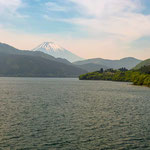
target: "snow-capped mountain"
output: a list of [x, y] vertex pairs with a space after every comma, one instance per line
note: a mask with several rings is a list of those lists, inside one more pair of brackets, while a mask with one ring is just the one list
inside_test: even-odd
[[66, 59], [71, 62], [73, 62], [82, 60], [84, 59], [76, 55], [62, 47], [58, 45], [53, 42], [45, 42], [33, 49], [33, 51], [40, 51], [55, 57], [58, 58], [62, 58]]

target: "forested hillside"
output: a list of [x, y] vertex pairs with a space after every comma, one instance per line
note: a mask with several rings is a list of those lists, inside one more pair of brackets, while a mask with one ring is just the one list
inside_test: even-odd
[[94, 72], [81, 75], [79, 77], [80, 80], [103, 80], [118, 81], [129, 82], [133, 82], [134, 85], [143, 85], [150, 86], [150, 66], [145, 66], [137, 70], [132, 70], [128, 71], [124, 70], [115, 70], [111, 69], [104, 71], [98, 71]]

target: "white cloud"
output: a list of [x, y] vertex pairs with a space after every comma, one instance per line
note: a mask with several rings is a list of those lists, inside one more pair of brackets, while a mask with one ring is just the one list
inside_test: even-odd
[[115, 15], [120, 15], [119, 13], [129, 12], [134, 11], [140, 8], [141, 10], [141, 4], [139, 0], [81, 0], [68, 0], [70, 1], [77, 5], [77, 6], [82, 9], [78, 9], [79, 11], [85, 15], [92, 15], [96, 17], [103, 17]]
[[74, 24], [78, 24], [84, 26], [90, 34], [96, 34], [94, 35], [104, 36], [104, 34], [111, 36], [114, 38], [115, 38], [126, 41], [132, 41], [137, 39], [141, 37], [150, 35], [150, 14], [149, 16], [145, 16], [141, 14], [127, 14], [126, 16], [120, 17], [112, 17], [107, 20], [101, 20], [94, 18], [90, 19], [84, 18], [78, 18], [70, 20], [66, 20], [66, 21]]
[[144, 36], [150, 35], [150, 15], [144, 15], [140, 13], [144, 8], [144, 6], [142, 5], [140, 0], [81, 0], [66, 0], [73, 3], [76, 9], [77, 12], [81, 14], [79, 18], [72, 18], [68, 19], [64, 18], [53, 18], [50, 16], [45, 15], [44, 18], [51, 21], [55, 21], [66, 22], [74, 24], [80, 25], [85, 28], [83, 29], [85, 30], [92, 35], [98, 36], [99, 34], [100, 39], [103, 35], [105, 39], [108, 36], [113, 38], [117, 40], [121, 40], [127, 42], [131, 42], [135, 40]]
[[66, 10], [67, 8], [63, 6], [61, 6], [53, 2], [48, 2], [45, 4], [49, 11], [68, 11]]
[[8, 16], [6, 17], [10, 16], [8, 17], [12, 16], [19, 17], [24, 17], [18, 13], [17, 10], [22, 7], [23, 7], [24, 3], [23, 4], [22, 0], [0, 0], [0, 15], [3, 16]]
[[73, 18], [69, 20], [64, 20], [71, 23], [81, 25], [85, 28], [86, 28], [89, 33], [101, 36], [102, 35], [103, 36], [104, 34], [114, 36], [112, 37], [117, 39], [115, 40], [123, 40], [131, 42], [132, 41], [144, 36], [150, 35], [150, 15], [144, 15], [140, 13], [143, 8], [144, 10], [144, 5], [143, 7], [139, 0], [81, 0], [68, 0], [74, 3], [77, 7], [77, 10], [81, 15], [82, 13], [82, 17], [78, 18]]
[[[61, 36], [60, 34], [51, 34], [47, 35], [41, 34], [34, 35], [32, 34], [18, 33], [15, 31], [10, 31], [2, 29], [0, 31], [0, 41], [16, 46], [18, 48], [27, 49], [32, 48], [37, 45], [44, 41], [52, 40], [67, 48], [73, 52], [83, 57], [88, 58], [95, 57], [112, 58], [116, 59], [117, 58], [128, 56], [133, 56], [141, 58], [146, 58], [150, 56], [149, 51], [147, 48], [137, 52], [136, 48], [134, 51], [130, 45], [133, 41], [142, 37], [150, 35], [150, 15], [145, 15], [140, 12], [145, 7], [139, 2], [142, 0], [65, 0], [63, 1], [68, 2], [67, 5], [59, 5], [53, 2], [49, 2], [46, 7], [50, 11], [56, 11], [61, 13], [65, 11], [71, 16], [69, 12], [74, 13], [75, 12], [78, 14], [72, 16], [80, 16], [77, 18], [73, 17], [69, 19], [61, 16], [61, 18], [55, 16], [42, 14], [44, 18], [50, 21], [59, 22], [65, 22], [78, 25], [81, 27], [79, 33], [80, 34], [81, 29], [89, 33], [90, 37], [81, 38], [79, 37], [75, 37], [70, 33], [66, 32], [66, 34]], [[9, 16], [9, 15], [16, 16], [19, 14], [18, 9], [22, 7], [23, 4], [21, 0], [0, 0], [0, 15]], [[70, 2], [74, 3], [73, 4], [73, 8], [69, 7]]]

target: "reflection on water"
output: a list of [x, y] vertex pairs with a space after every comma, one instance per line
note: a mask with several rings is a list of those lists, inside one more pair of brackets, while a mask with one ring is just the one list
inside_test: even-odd
[[145, 87], [138, 87], [130, 85], [130, 83], [111, 82], [103, 81], [80, 81], [77, 79], [66, 79], [32, 78], [0, 78], [0, 149], [24, 149], [55, 150], [59, 149], [66, 150], [98, 150], [115, 149], [124, 150], [129, 149], [150, 150], [150, 89]]

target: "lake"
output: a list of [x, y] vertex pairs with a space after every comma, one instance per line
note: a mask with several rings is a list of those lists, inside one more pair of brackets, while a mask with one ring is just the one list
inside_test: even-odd
[[80, 81], [77, 79], [36, 78], [35, 78], [0, 78], [0, 150], [77, 150], [130, 150], [134, 149], [139, 150], [150, 150], [150, 88], [144, 87], [134, 86], [129, 83], [102, 81]]

